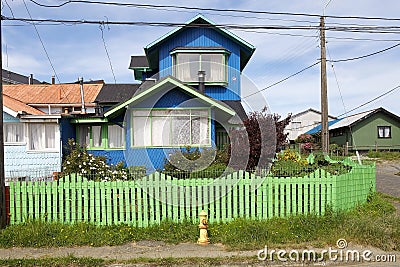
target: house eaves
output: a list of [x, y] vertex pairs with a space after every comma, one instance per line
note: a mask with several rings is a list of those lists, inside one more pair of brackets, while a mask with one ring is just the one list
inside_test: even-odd
[[138, 102], [156, 93], [162, 89], [168, 89], [179, 88], [185, 91], [191, 95], [208, 104], [213, 107], [217, 108], [226, 113], [233, 116], [237, 113], [226, 104], [219, 101], [211, 98], [201, 93], [195, 89], [189, 86], [183, 84], [179, 81], [171, 76], [167, 76], [148, 88], [141, 90], [140, 87], [132, 98], [122, 103], [117, 105], [104, 113], [104, 117], [109, 117], [113, 114], [127, 107], [131, 104]]

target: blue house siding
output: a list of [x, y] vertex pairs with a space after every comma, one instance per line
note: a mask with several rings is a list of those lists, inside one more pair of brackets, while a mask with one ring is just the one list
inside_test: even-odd
[[209, 96], [216, 95], [215, 99], [222, 100], [240, 100], [240, 46], [236, 43], [222, 35], [215, 30], [210, 28], [187, 28], [186, 30], [179, 33], [173, 38], [169, 39], [159, 47], [159, 62], [160, 78], [164, 77], [168, 75], [172, 75], [172, 59], [170, 52], [177, 47], [222, 47], [228, 50], [230, 53], [228, 57], [228, 75], [227, 79], [228, 83], [227, 87], [230, 90], [223, 91], [213, 94], [213, 90], [218, 89], [217, 87], [207, 89], [206, 92]]
[[52, 172], [61, 171], [60, 152], [42, 152], [38, 153], [32, 152], [27, 152], [26, 145], [5, 145], [4, 149], [5, 157], [5, 167], [6, 177], [11, 175], [17, 175], [24, 171], [29, 171], [34, 174], [36, 170], [46, 170], [50, 173]]
[[12, 116], [5, 112], [3, 112], [3, 122], [7, 123], [8, 122], [19, 122], [19, 119]]
[[65, 155], [68, 142], [68, 139], [74, 138], [72, 139], [76, 140], [76, 130], [74, 125], [70, 123], [70, 120], [68, 119], [62, 118], [60, 121], [60, 133], [62, 145], [62, 155]]

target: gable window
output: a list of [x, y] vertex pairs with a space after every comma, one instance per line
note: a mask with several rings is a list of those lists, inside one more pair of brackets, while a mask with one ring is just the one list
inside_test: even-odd
[[111, 124], [106, 124], [102, 125], [79, 125], [77, 129], [78, 130], [77, 134], [78, 142], [80, 145], [85, 147], [89, 149], [108, 149], [123, 148], [125, 145], [125, 133], [124, 129], [121, 125]]
[[164, 110], [133, 110], [132, 114], [133, 128], [133, 147], [145, 147], [149, 146], [160, 147], [176, 147], [189, 145], [193, 146], [210, 145], [210, 127], [209, 110], [205, 109], [168, 109]]
[[29, 149], [32, 150], [52, 150], [56, 149], [56, 133], [58, 130], [57, 124], [53, 123], [30, 123], [29, 126]]
[[378, 138], [391, 138], [391, 127], [389, 126], [378, 126]]
[[4, 142], [7, 143], [23, 143], [25, 142], [24, 133], [24, 124], [22, 123], [4, 123], [3, 129], [4, 135]]
[[174, 76], [178, 79], [184, 82], [193, 83], [198, 83], [198, 71], [204, 71], [206, 75], [205, 76], [205, 83], [227, 83], [227, 51], [223, 49], [206, 51], [207, 50], [179, 50], [179, 49], [173, 52], [174, 66]]

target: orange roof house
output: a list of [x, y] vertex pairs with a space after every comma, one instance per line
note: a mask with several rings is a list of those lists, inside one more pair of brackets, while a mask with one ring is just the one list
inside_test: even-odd
[[[57, 114], [69, 114], [70, 111], [74, 111], [73, 107], [81, 107], [82, 105], [81, 91], [80, 84], [34, 84], [30, 85], [26, 84], [22, 84], [18, 85], [3, 85], [4, 106], [14, 112], [21, 114], [34, 115]], [[85, 107], [94, 109], [95, 104], [94, 102], [97, 96], [103, 87], [103, 83], [98, 83], [92, 84], [83, 84], [84, 100]]]

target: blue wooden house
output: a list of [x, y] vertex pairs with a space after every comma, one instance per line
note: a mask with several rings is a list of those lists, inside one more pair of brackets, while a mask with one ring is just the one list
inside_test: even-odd
[[[3, 85], [3, 130], [4, 136], [5, 166], [6, 178], [42, 178], [50, 177], [55, 172], [61, 171], [62, 157], [65, 152], [65, 146], [69, 138], [75, 138], [75, 126], [70, 123], [72, 117], [94, 115], [96, 105], [94, 101], [103, 86], [103, 82], [96, 84], [86, 84], [81, 86], [77, 84], [29, 84]], [[82, 90], [86, 93], [83, 98], [81, 94]], [[83, 113], [82, 106], [85, 109]]]
[[133, 95], [113, 106], [103, 105], [104, 111], [101, 116], [73, 120], [77, 125], [77, 138], [80, 143], [86, 144], [91, 152], [97, 155], [106, 155], [113, 164], [124, 160], [128, 166], [145, 166], [150, 170], [161, 169], [165, 161], [174, 150], [187, 146], [194, 147], [219, 147], [226, 138], [218, 138], [227, 133], [231, 127], [237, 127], [247, 116], [240, 102], [241, 84], [240, 75], [255, 50], [253, 46], [227, 30], [218, 27], [202, 15], [198, 15], [181, 27], [175, 29], [153, 42], [144, 48], [145, 56], [132, 56], [130, 67], [134, 72], [135, 79], [143, 81], [138, 88], [129, 91]]

